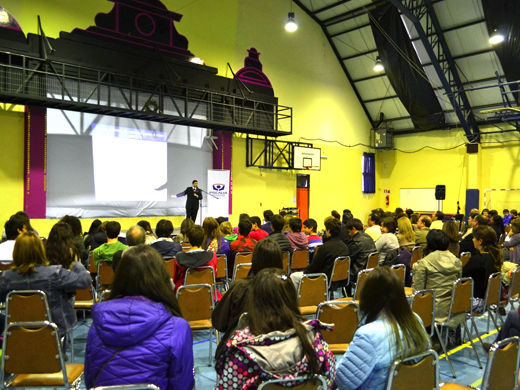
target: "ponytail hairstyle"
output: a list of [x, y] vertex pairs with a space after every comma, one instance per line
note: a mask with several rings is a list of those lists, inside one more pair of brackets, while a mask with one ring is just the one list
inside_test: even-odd
[[302, 322], [306, 319], [300, 313], [297, 302], [297, 293], [294, 284], [288, 275], [283, 270], [274, 268], [265, 268], [258, 272], [253, 279], [252, 285], [249, 291], [249, 295], [247, 311], [246, 323], [252, 334], [257, 335], [266, 334], [275, 331], [286, 331], [294, 328], [308, 362], [310, 376], [319, 375], [319, 365], [315, 350], [309, 339], [307, 329]]
[[[392, 327], [396, 342], [397, 358], [403, 359], [424, 352], [429, 346], [429, 339], [424, 327], [410, 308], [409, 304], [404, 293], [402, 281], [388, 266], [378, 266], [367, 275], [360, 292], [360, 303], [359, 307], [366, 324], [373, 322], [380, 317]], [[399, 337], [401, 329], [402, 337]]]
[[503, 264], [503, 257], [502, 253], [496, 244], [497, 236], [495, 232], [491, 227], [487, 226], [479, 226], [473, 229], [473, 234], [474, 238], [478, 240], [482, 240], [482, 245], [478, 248], [481, 253], [488, 253], [492, 256], [493, 260], [494, 267], [496, 272], [500, 272]]

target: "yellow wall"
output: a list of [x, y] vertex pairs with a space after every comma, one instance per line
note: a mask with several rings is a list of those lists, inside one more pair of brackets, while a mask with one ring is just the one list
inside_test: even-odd
[[[329, 156], [329, 160], [322, 160], [322, 171], [311, 173], [311, 186], [310, 215], [320, 223], [334, 209], [350, 208], [356, 216], [366, 215], [370, 209], [377, 206], [377, 195], [363, 197], [361, 193], [361, 156], [364, 148], [346, 148], [320, 141], [308, 141], [299, 137], [337, 141], [349, 145], [360, 143], [368, 144], [370, 125], [332, 50], [319, 26], [300, 10], [295, 9], [300, 28], [292, 35], [283, 30], [288, 11], [286, 3], [275, 0], [258, 1], [250, 0], [228, 0], [197, 2], [190, 0], [164, 0], [164, 4], [171, 10], [184, 14], [181, 23], [176, 24], [177, 30], [188, 38], [190, 50], [197, 56], [203, 58], [207, 65], [217, 67], [220, 75], [232, 76], [226, 65], [228, 61], [235, 72], [242, 67], [249, 48], [254, 47], [261, 53], [260, 59], [269, 78], [281, 105], [293, 107], [293, 135], [282, 139], [313, 142], [315, 147], [321, 147], [323, 155]], [[245, 137], [237, 134], [234, 138], [233, 157], [234, 198], [232, 221], [242, 212], [260, 216], [263, 210], [269, 208], [275, 210], [294, 205], [296, 172], [263, 170], [245, 167]], [[60, 31], [71, 31], [74, 27], [85, 28], [93, 24], [96, 13], [111, 11], [113, 3], [105, 0], [91, 0], [87, 2], [63, 0], [6, 0], [1, 3], [17, 20], [26, 34], [37, 32], [37, 15], [41, 16], [43, 28], [48, 37], [58, 37]], [[6, 199], [6, 207], [2, 209], [2, 220], [22, 208], [23, 176], [23, 118], [19, 115], [14, 117], [19, 121], [17, 126], [9, 125], [9, 133], [16, 134], [16, 144], [9, 146], [4, 142], [0, 144], [0, 154], [4, 160], [5, 150], [9, 150], [19, 168], [7, 187], [2, 184], [2, 199]], [[55, 221], [35, 220], [32, 225], [43, 235], [47, 234]], [[141, 218], [119, 219], [124, 229]], [[172, 217], [173, 226], [180, 226], [181, 217]], [[92, 220], [83, 220], [83, 229], [87, 229]], [[153, 226], [159, 218], [147, 218]], [[7, 170], [2, 159], [2, 174]]]

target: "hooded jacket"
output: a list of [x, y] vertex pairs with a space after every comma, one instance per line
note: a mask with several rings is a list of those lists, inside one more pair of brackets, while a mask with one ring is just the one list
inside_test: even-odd
[[287, 233], [287, 237], [290, 242], [291, 246], [291, 250], [298, 249], [307, 249], [309, 245], [308, 240], [304, 233], [302, 232], [292, 232], [288, 234]]
[[[202, 266], [208, 266], [212, 267], [214, 271], [215, 279], [217, 278], [217, 257], [215, 253], [202, 250], [192, 250], [194, 251], [183, 252], [179, 252], [176, 257], [176, 261], [174, 271], [173, 281], [175, 285], [175, 291], [184, 284], [185, 275], [188, 268], [194, 268], [196, 269]], [[218, 296], [220, 300], [220, 294], [217, 290]]]
[[[289, 379], [304, 376], [308, 369], [308, 363], [295, 330], [291, 329], [286, 331], [276, 331], [263, 335], [256, 336], [250, 333], [249, 327], [236, 332], [228, 341], [216, 365], [216, 369], [218, 376], [217, 388], [222, 390], [231, 388], [239, 390], [255, 389], [263, 382], [273, 379]], [[331, 326], [323, 324], [316, 320], [304, 322], [318, 360], [320, 374], [326, 378], [329, 390], [331, 389], [335, 375], [335, 359], [328, 345], [320, 333], [319, 329], [331, 330]]]
[[98, 386], [121, 385], [147, 383], [156, 385], [163, 390], [190, 390], [194, 387], [192, 336], [190, 327], [184, 319], [173, 316], [163, 304], [149, 300], [143, 297], [125, 297], [99, 303], [93, 307], [93, 322], [87, 338], [85, 361], [85, 381], [88, 389]]
[[425, 289], [433, 289], [436, 293], [436, 301], [435, 322], [445, 322], [448, 315], [451, 299], [453, 284], [457, 279], [462, 277], [462, 265], [460, 259], [456, 257], [448, 250], [444, 251], [436, 250], [417, 262], [414, 266], [414, 274], [412, 288], [413, 292]]

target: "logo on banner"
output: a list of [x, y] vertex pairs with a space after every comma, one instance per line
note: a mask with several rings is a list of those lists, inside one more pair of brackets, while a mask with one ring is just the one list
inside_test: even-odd
[[214, 189], [209, 192], [212, 195], [219, 197], [224, 197], [228, 195], [228, 193], [226, 190], [226, 185], [222, 183], [215, 183], [213, 184], [212, 185], [212, 189]]

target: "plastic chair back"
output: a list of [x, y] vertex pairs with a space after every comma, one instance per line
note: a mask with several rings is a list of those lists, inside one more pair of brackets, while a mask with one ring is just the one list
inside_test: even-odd
[[500, 300], [501, 286], [502, 280], [502, 276], [500, 272], [497, 272], [490, 275], [488, 279], [488, 282], [486, 290], [486, 296], [485, 301], [486, 307], [493, 306], [498, 307]]
[[[439, 359], [437, 353], [431, 349], [421, 354], [402, 360], [397, 360], [392, 364], [389, 375], [386, 390], [426, 390], [439, 389]], [[418, 363], [414, 363], [419, 359]]]
[[367, 266], [366, 265], [365, 269], [372, 269], [378, 266], [379, 264], [379, 254], [376, 252], [372, 253], [370, 253], [368, 257]]
[[353, 300], [359, 299], [359, 294], [361, 290], [364, 281], [366, 277], [373, 269], [367, 269], [359, 271], [356, 285]]
[[173, 259], [167, 260], [165, 262], [168, 272], [171, 278], [173, 278], [174, 274], [175, 264], [176, 260], [174, 257]]
[[94, 256], [92, 251], [90, 252], [89, 253], [89, 266], [88, 271], [92, 274], [96, 274], [97, 272], [97, 267], [94, 260]]
[[406, 271], [406, 266], [403, 264], [395, 264], [391, 266], [392, 271], [394, 271], [402, 281], [404, 287]]
[[420, 246], [415, 246], [412, 250], [412, 257], [410, 265], [410, 269], [413, 269], [413, 265], [422, 258], [422, 247]]
[[331, 275], [331, 283], [346, 280], [348, 281], [350, 276], [350, 256], [342, 256], [338, 257], [334, 260], [334, 263]]
[[6, 301], [6, 327], [9, 323], [22, 322], [38, 322], [47, 321], [52, 322], [51, 312], [45, 292], [38, 290], [13, 290], [7, 294]]
[[340, 345], [345, 347], [340, 349], [344, 352], [353, 338], [359, 323], [358, 315], [359, 311], [358, 304], [354, 301], [330, 301], [319, 304], [318, 308], [316, 318], [324, 323], [334, 324], [334, 331], [320, 330], [323, 336], [329, 345], [333, 353], [343, 353], [337, 350]]
[[455, 315], [463, 313], [472, 313], [473, 282], [473, 278], [460, 278], [454, 282], [452, 297], [448, 319], [448, 322]]
[[298, 307], [311, 306], [317, 306], [321, 303], [327, 300], [328, 283], [326, 274], [321, 273], [314, 274], [304, 274], [300, 282], [298, 290]]
[[284, 272], [289, 273], [289, 266], [290, 252], [288, 251], [284, 251], [283, 254], [283, 259], [282, 257], [283, 264], [283, 268]]
[[460, 259], [463, 267], [468, 263], [471, 257], [471, 253], [469, 252], [462, 252], [460, 255]]
[[200, 284], [196, 285], [182, 286], [178, 288], [176, 295], [184, 319], [189, 322], [191, 321], [210, 320], [214, 306], [214, 302], [212, 294], [212, 287], [208, 284]]
[[235, 256], [235, 260], [234, 267], [237, 268], [235, 267], [239, 264], [252, 263], [252, 252], [237, 252]]
[[217, 254], [217, 274], [219, 278], [223, 278], [226, 279], [229, 277], [227, 267], [227, 256], [224, 254]]
[[291, 273], [295, 270], [305, 269], [308, 267], [309, 263], [309, 253], [308, 249], [294, 249], [292, 253], [292, 254], [289, 265], [289, 269]]
[[106, 286], [104, 285], [109, 285], [111, 284], [115, 274], [111, 263], [108, 263], [104, 261], [102, 261], [98, 263], [97, 270], [97, 282], [98, 286], [101, 285]]
[[235, 270], [232, 281], [233, 282], [237, 280], [242, 279], [247, 277], [252, 266], [252, 263], [242, 263], [235, 266]]
[[215, 277], [213, 268], [209, 266], [202, 266], [196, 269], [190, 268], [186, 269], [184, 285], [207, 284], [212, 285], [210, 286], [215, 286]]
[[431, 289], [425, 290], [420, 290], [413, 293], [410, 300], [410, 304], [412, 311], [416, 313], [421, 319], [425, 328], [431, 327], [430, 336], [433, 336], [434, 332], [435, 314], [435, 303], [436, 295], [435, 291]]
[[520, 361], [519, 338], [515, 336], [501, 341], [492, 345], [489, 352], [488, 362], [487, 362], [481, 387], [483, 389], [492, 390], [515, 389], [518, 383], [518, 369]]

